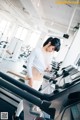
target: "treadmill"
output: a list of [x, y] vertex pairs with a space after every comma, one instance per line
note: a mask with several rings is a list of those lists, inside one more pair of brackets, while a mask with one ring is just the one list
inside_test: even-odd
[[[0, 76], [5, 80], [0, 80], [0, 82], [1, 86], [5, 86], [6, 88], [11, 90], [11, 91], [15, 92], [21, 96], [25, 99], [41, 108], [43, 111], [50, 115], [51, 119], [55, 120], [53, 119], [55, 119], [60, 115], [64, 108], [70, 104], [72, 103], [69, 103], [69, 95], [72, 93], [80, 91], [80, 77], [78, 77], [75, 79], [73, 79], [73, 81], [71, 83], [63, 85], [64, 86], [58, 86], [57, 91], [50, 94], [43, 94], [35, 90], [24, 84], [19, 82], [8, 76], [3, 73], [0, 72]], [[11, 88], [10, 85], [7, 85], [10, 83], [6, 83], [7, 81], [16, 86], [20, 88], [18, 89], [22, 89], [21, 93], [20, 91], [18, 92]], [[24, 94], [22, 94], [24, 89], [25, 93], [28, 96], [24, 96]], [[75, 100], [74, 103], [76, 102]], [[79, 100], [80, 102], [80, 99]]]
[[21, 100], [21, 98], [17, 97], [19, 96], [16, 96], [7, 90], [0, 86], [0, 113], [5, 112], [4, 114], [5, 114], [9, 115], [5, 117], [8, 117], [9, 120], [12, 120], [12, 116], [15, 112], [19, 103]]
[[[29, 101], [27, 102], [34, 104], [39, 107], [45, 112], [52, 117], [51, 118], [55, 117], [54, 116], [53, 114], [55, 114], [55, 109], [53, 108], [49, 108], [49, 107], [51, 103], [47, 101], [43, 100], [45, 101], [38, 99], [40, 98], [36, 97], [33, 95], [29, 93], [24, 90], [23, 90], [17, 86], [13, 85], [12, 83], [8, 82], [1, 78], [0, 79], [0, 88], [6, 89], [10, 94], [10, 92], [16, 96], [20, 97], [21, 99], [22, 97], [24, 107], [23, 105], [22, 108], [23, 108], [21, 112], [23, 111], [25, 114], [25, 115], [23, 115], [23, 118], [22, 120], [26, 120], [26, 118], [27, 117], [26, 114], [26, 111], [25, 113], [27, 106], [25, 102], [25, 101]], [[26, 117], [25, 118], [24, 116], [26, 116]], [[18, 115], [20, 115], [19, 113]]]

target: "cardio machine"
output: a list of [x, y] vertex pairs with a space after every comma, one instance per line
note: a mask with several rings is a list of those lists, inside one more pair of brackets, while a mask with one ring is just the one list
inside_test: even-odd
[[[65, 85], [59, 86], [57, 87], [58, 91], [59, 92], [54, 93], [54, 92], [50, 94], [43, 94], [35, 90], [34, 90], [28, 86], [25, 85], [15, 80], [4, 74], [0, 72], [0, 76], [4, 79], [6, 79], [4, 80], [12, 83], [10, 84], [15, 84], [13, 85], [17, 86], [26, 92], [31, 95], [32, 94], [36, 97], [37, 97], [36, 101], [32, 102], [34, 101], [30, 98], [31, 99], [25, 98], [30, 102], [31, 102], [36, 105], [38, 106], [44, 111], [48, 114], [50, 115], [50, 119], [55, 120], [57, 120], [58, 116], [61, 114], [64, 109], [65, 108], [70, 105], [72, 104], [71, 102], [70, 104], [69, 97], [70, 95], [75, 92], [79, 92], [80, 90], [80, 77], [78, 77], [74, 78], [72, 82], [68, 84], [67, 88]], [[77, 102], [79, 102], [80, 100], [80, 98], [79, 98], [75, 101], [73, 101], [73, 103]], [[1, 80], [0, 79], [0, 84], [3, 85], [4, 85], [4, 82], [3, 84]], [[33, 98], [32, 95], [31, 97]], [[19, 94], [18, 92], [17, 94]], [[6, 88], [6, 85], [5, 86]], [[38, 101], [39, 100], [41, 101]], [[44, 102], [45, 101], [47, 102]], [[42, 103], [44, 104], [41, 104]]]

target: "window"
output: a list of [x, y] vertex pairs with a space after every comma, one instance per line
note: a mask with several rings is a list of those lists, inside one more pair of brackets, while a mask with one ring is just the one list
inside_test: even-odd
[[19, 39], [24, 41], [27, 35], [28, 31], [26, 28], [19, 26], [16, 33], [15, 37]]
[[0, 22], [0, 31], [3, 33], [4, 32], [7, 25], [7, 21], [3, 20]]

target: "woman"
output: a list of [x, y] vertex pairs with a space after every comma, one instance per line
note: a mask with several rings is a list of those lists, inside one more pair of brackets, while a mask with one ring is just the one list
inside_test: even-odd
[[60, 41], [60, 39], [56, 38], [49, 37], [44, 43], [42, 47], [40, 48], [37, 47], [35, 48], [34, 49], [31, 53], [27, 64], [27, 75], [26, 79], [29, 80], [28, 83], [31, 87], [37, 90], [39, 90], [40, 87], [43, 81], [43, 76], [45, 71], [49, 71], [50, 69], [50, 57], [51, 57], [53, 52], [56, 51], [58, 52], [60, 49], [60, 44], [61, 46]]

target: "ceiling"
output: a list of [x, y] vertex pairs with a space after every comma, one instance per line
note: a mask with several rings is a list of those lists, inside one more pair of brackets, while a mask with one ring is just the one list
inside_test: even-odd
[[[2, 14], [8, 18], [12, 19], [16, 19], [14, 20], [21, 22], [26, 23], [31, 27], [34, 29], [36, 29], [44, 31], [57, 31], [57, 32], [59, 31], [65, 33], [67, 33], [74, 30], [72, 29], [78, 24], [76, 23], [80, 23], [80, 5], [74, 4], [75, 5], [69, 4], [58, 4], [57, 5], [56, 0], [0, 0], [0, 14]], [[80, 2], [78, 0], [76, 1]]]

